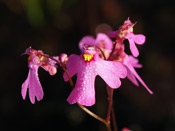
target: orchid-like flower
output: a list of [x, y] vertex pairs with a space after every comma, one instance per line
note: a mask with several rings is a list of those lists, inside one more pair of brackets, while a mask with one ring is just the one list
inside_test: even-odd
[[36, 97], [38, 101], [42, 100], [44, 95], [42, 87], [38, 77], [38, 69], [40, 66], [45, 69], [45, 70], [49, 72], [50, 75], [52, 75], [56, 74], [57, 71], [56, 66], [54, 61], [52, 60], [45, 54], [40, 50], [35, 50], [30, 47], [28, 48], [27, 48], [24, 54], [28, 54], [29, 55], [28, 59], [28, 63], [29, 71], [28, 76], [24, 83], [22, 84], [22, 88], [21, 93], [24, 100], [26, 98], [27, 88], [29, 91], [29, 97], [32, 104], [36, 103], [35, 102], [35, 97]]
[[119, 42], [124, 43], [122, 42], [126, 39], [128, 39], [130, 45], [130, 49], [133, 55], [133, 56], [137, 57], [139, 54], [139, 52], [135, 44], [141, 45], [144, 44], [145, 40], [145, 36], [141, 34], [134, 34], [133, 31], [133, 26], [136, 24], [131, 23], [131, 20], [130, 22], [129, 17], [124, 23], [123, 25], [119, 27], [119, 30], [115, 31], [108, 31], [109, 36], [112, 38], [116, 37], [116, 38]]
[[[99, 53], [94, 46], [83, 46], [86, 48], [82, 50], [82, 54], [79, 56], [74, 54], [70, 55], [67, 64], [66, 62], [67, 67], [67, 71], [69, 72], [70, 77], [75, 76], [73, 75], [77, 74], [77, 80], [74, 88], [69, 96], [67, 100], [70, 104], [79, 103], [79, 104], [87, 106], [91, 106], [95, 104], [95, 87], [94, 89], [95, 78], [98, 74], [111, 88], [116, 88], [120, 87], [121, 83], [120, 78], [125, 78], [127, 74], [126, 68], [121, 63], [112, 61], [106, 61], [102, 59], [99, 57]], [[68, 81], [68, 76], [64, 73], [63, 77], [65, 81]]]
[[153, 93], [148, 87], [138, 74], [134, 68], [141, 68], [142, 66], [142, 65], [138, 63], [138, 59], [137, 59], [132, 56], [126, 56], [123, 61], [123, 63], [127, 68], [127, 78], [137, 86], [139, 86], [138, 82], [137, 82], [136, 78], [139, 80], [137, 81], [141, 81], [140, 82], [146, 89], [150, 94], [154, 94]]
[[[139, 86], [139, 85], [136, 79], [137, 78], [143, 86], [147, 89], [150, 94], [154, 94], [153, 93], [148, 87], [145, 83], [137, 73], [135, 69], [133, 68], [140, 68], [143, 66], [140, 64], [138, 64], [138, 60], [132, 56], [130, 55], [129, 57], [124, 51], [124, 44], [121, 44], [120, 42], [116, 44], [115, 51], [113, 52], [113, 56], [110, 58], [114, 61], [117, 61], [125, 65], [127, 70], [127, 78], [137, 86]], [[99, 45], [95, 45], [98, 46], [100, 48], [102, 47]], [[108, 45], [106, 45], [107, 48]], [[109, 43], [105, 43], [107, 44]]]

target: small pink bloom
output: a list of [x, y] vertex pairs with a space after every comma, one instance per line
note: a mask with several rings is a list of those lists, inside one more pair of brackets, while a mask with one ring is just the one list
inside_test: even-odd
[[34, 64], [31, 62], [29, 62], [29, 71], [28, 76], [24, 83], [22, 84], [22, 88], [21, 93], [24, 100], [26, 97], [27, 89], [29, 89], [29, 97], [32, 104], [36, 103], [35, 102], [35, 95], [38, 101], [39, 101], [43, 99], [43, 95], [44, 95], [42, 87], [38, 77], [38, 70], [39, 66]]
[[[111, 56], [111, 60], [120, 62], [120, 63], [124, 64], [127, 68], [126, 67], [127, 71], [127, 78], [137, 86], [139, 86], [139, 85], [136, 79], [137, 78], [141, 83], [148, 91], [150, 94], [154, 94], [153, 93], [148, 87], [137, 73], [134, 68], [140, 68], [143, 66], [140, 64], [138, 64], [138, 60], [132, 56], [128, 56], [124, 51], [124, 44], [123, 44], [119, 42], [119, 44], [117, 41], [116, 45], [115, 50], [112, 57]], [[126, 24], [128, 22], [127, 20]], [[108, 44], [107, 42], [106, 44]]]
[[133, 131], [127, 128], [123, 128], [122, 131]]
[[49, 72], [50, 75], [52, 75], [56, 74], [57, 70], [55, 65], [55, 61], [51, 60], [48, 56], [41, 51], [39, 49], [38, 51], [33, 49], [31, 47], [27, 48], [24, 54], [28, 54], [29, 55], [28, 62], [29, 71], [28, 76], [24, 83], [22, 84], [22, 88], [21, 93], [24, 100], [26, 97], [27, 89], [29, 89], [29, 97], [32, 104], [36, 103], [35, 102], [35, 97], [36, 97], [38, 101], [42, 100], [44, 95], [42, 87], [38, 77], [38, 69], [40, 66], [45, 69], [45, 70]]
[[139, 54], [139, 52], [135, 44], [141, 45], [144, 44], [145, 40], [145, 36], [141, 34], [134, 34], [133, 31], [133, 26], [136, 24], [131, 23], [131, 21], [129, 19], [129, 17], [124, 23], [122, 26], [121, 25], [117, 31], [108, 31], [108, 35], [112, 38], [116, 37], [117, 41], [121, 43], [124, 43], [122, 42], [126, 39], [128, 39], [130, 46], [131, 54], [132, 52], [133, 56], [137, 57]]
[[[80, 56], [72, 54], [69, 58], [67, 64], [66, 62], [67, 68], [67, 69], [71, 77], [77, 74], [77, 80], [74, 88], [69, 96], [67, 100], [70, 104], [78, 103], [82, 105], [89, 106], [91, 106], [95, 104], [95, 90], [94, 88], [95, 78], [98, 74], [111, 88], [118, 88], [121, 84], [120, 78], [125, 78], [127, 73], [125, 68], [122, 64], [118, 62], [108, 61], [103, 60], [99, 58], [99, 54], [95, 49], [95, 48], [90, 47], [86, 49], [85, 49], [81, 55]], [[63, 76], [65, 81], [68, 81], [68, 78], [64, 72]]]
[[135, 69], [133, 68], [140, 68], [143, 66], [140, 64], [138, 64], [138, 60], [132, 56], [126, 56], [124, 59], [124, 63], [123, 63], [127, 68], [127, 78], [137, 86], [139, 86], [139, 85], [136, 79], [137, 78], [140, 82], [146, 89], [150, 94], [154, 94], [153, 93], [148, 87], [145, 83], [137, 73]]
[[68, 60], [68, 58], [67, 54], [63, 53], [60, 55], [60, 59], [61, 63], [65, 64]]

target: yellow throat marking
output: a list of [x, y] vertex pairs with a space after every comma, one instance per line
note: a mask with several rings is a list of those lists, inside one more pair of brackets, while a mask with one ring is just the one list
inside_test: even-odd
[[94, 55], [92, 53], [91, 55], [87, 54], [83, 54], [84, 60], [89, 62], [90, 61], [91, 61]]
[[130, 31], [131, 32], [133, 32], [133, 26]]

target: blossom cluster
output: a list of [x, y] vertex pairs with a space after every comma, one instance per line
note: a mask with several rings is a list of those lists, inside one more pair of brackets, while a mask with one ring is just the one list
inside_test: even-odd
[[[43, 53], [43, 51], [39, 50], [32, 49], [31, 47], [27, 48], [24, 54], [28, 54], [28, 64], [29, 70], [28, 77], [22, 85], [21, 93], [24, 100], [26, 97], [27, 89], [29, 92], [29, 96], [31, 103], [35, 104], [35, 96], [38, 101], [43, 100], [43, 91], [38, 75], [38, 68], [41, 67], [45, 69], [50, 75], [55, 75], [57, 72], [57, 64], [61, 66], [66, 71], [63, 75], [64, 80], [67, 81], [72, 77], [77, 74], [77, 78], [76, 83], [72, 91], [66, 100], [71, 104], [78, 103], [85, 106], [91, 106], [95, 104], [95, 79], [97, 75], [101, 77], [109, 87], [115, 89], [121, 86], [121, 79], [128, 78], [131, 82], [137, 86], [139, 86], [138, 80], [145, 88], [151, 94], [153, 93], [148, 87], [138, 74], [134, 68], [140, 68], [143, 66], [139, 62], [137, 58], [139, 54], [136, 44], [141, 45], [145, 43], [145, 36], [141, 34], [133, 34], [133, 28], [135, 24], [131, 22], [129, 18], [115, 31], [106, 31], [106, 34], [102, 33], [98, 33], [96, 37], [90, 36], [86, 36], [81, 39], [79, 43], [79, 46], [81, 53], [80, 55], [72, 54], [68, 57], [66, 54], [62, 54], [56, 57], [52, 57], [48, 55]], [[128, 55], [125, 51], [125, 46], [124, 41], [126, 38], [129, 42], [130, 51], [132, 55]]]

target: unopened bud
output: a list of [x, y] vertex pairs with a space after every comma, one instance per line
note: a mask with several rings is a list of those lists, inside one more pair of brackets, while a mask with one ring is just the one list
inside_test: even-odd
[[67, 54], [63, 53], [60, 55], [60, 59], [61, 63], [65, 63], [64, 64], [68, 61], [68, 57]]

